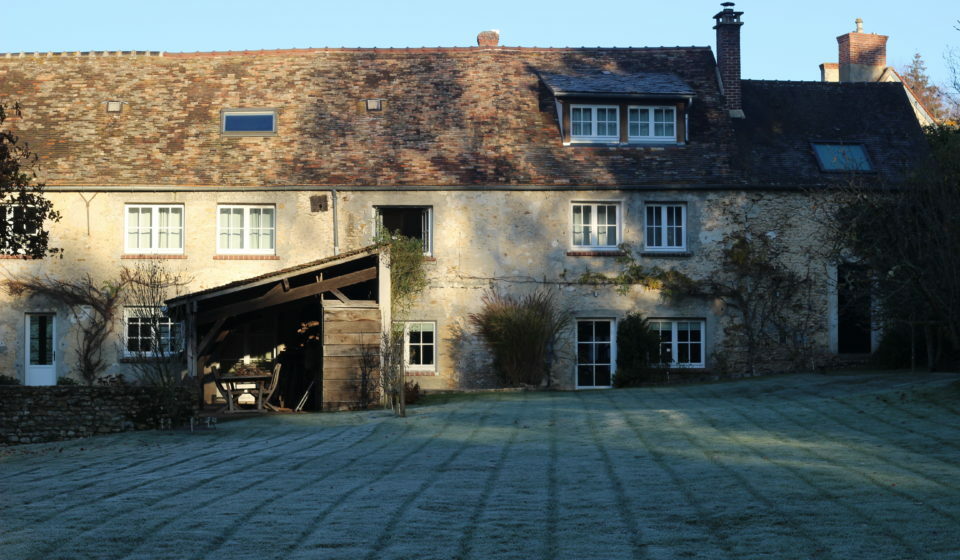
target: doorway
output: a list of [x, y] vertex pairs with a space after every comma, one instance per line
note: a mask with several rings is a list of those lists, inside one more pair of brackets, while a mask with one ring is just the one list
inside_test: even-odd
[[54, 343], [55, 337], [55, 313], [26, 314], [25, 353], [25, 385], [32, 386], [45, 386], [56, 385], [57, 381]]
[[837, 271], [837, 311], [838, 325], [837, 332], [838, 354], [869, 354], [872, 350], [872, 325], [870, 287], [869, 276], [865, 268], [854, 264], [840, 264]]

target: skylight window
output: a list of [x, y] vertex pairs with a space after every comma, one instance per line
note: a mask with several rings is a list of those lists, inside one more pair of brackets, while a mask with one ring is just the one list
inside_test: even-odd
[[821, 171], [873, 171], [872, 166], [866, 152], [864, 145], [860, 144], [818, 143], [813, 143], [812, 146], [820, 167]]
[[268, 136], [276, 133], [276, 110], [270, 109], [234, 109], [221, 111], [221, 130], [224, 135]]

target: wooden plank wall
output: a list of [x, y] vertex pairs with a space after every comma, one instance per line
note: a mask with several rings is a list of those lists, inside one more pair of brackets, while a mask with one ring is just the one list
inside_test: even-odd
[[375, 303], [352, 305], [337, 305], [325, 301], [323, 311], [323, 363], [322, 406], [324, 410], [337, 410], [355, 408], [357, 404], [357, 397], [364, 347], [372, 347], [373, 352], [378, 356], [381, 337], [380, 311]]

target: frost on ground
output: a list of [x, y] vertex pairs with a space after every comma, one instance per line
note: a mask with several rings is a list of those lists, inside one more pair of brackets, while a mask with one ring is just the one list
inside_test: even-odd
[[696, 386], [570, 393], [504, 393], [409, 409], [410, 417], [397, 420], [382, 412], [273, 416], [223, 423], [216, 430], [200, 432], [140, 432], [0, 450], [0, 559], [404, 559], [831, 558], [960, 558], [960, 401], [956, 375], [865, 375], [791, 376]]

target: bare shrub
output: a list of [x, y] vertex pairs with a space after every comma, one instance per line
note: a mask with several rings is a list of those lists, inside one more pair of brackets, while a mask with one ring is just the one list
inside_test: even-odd
[[571, 324], [571, 313], [557, 304], [552, 292], [541, 289], [525, 296], [517, 297], [503, 294], [494, 288], [482, 295], [483, 309], [478, 313], [470, 315], [470, 321], [492, 354], [493, 366], [501, 383], [510, 386], [529, 385], [538, 386], [545, 380], [549, 381], [549, 375], [559, 337]]

